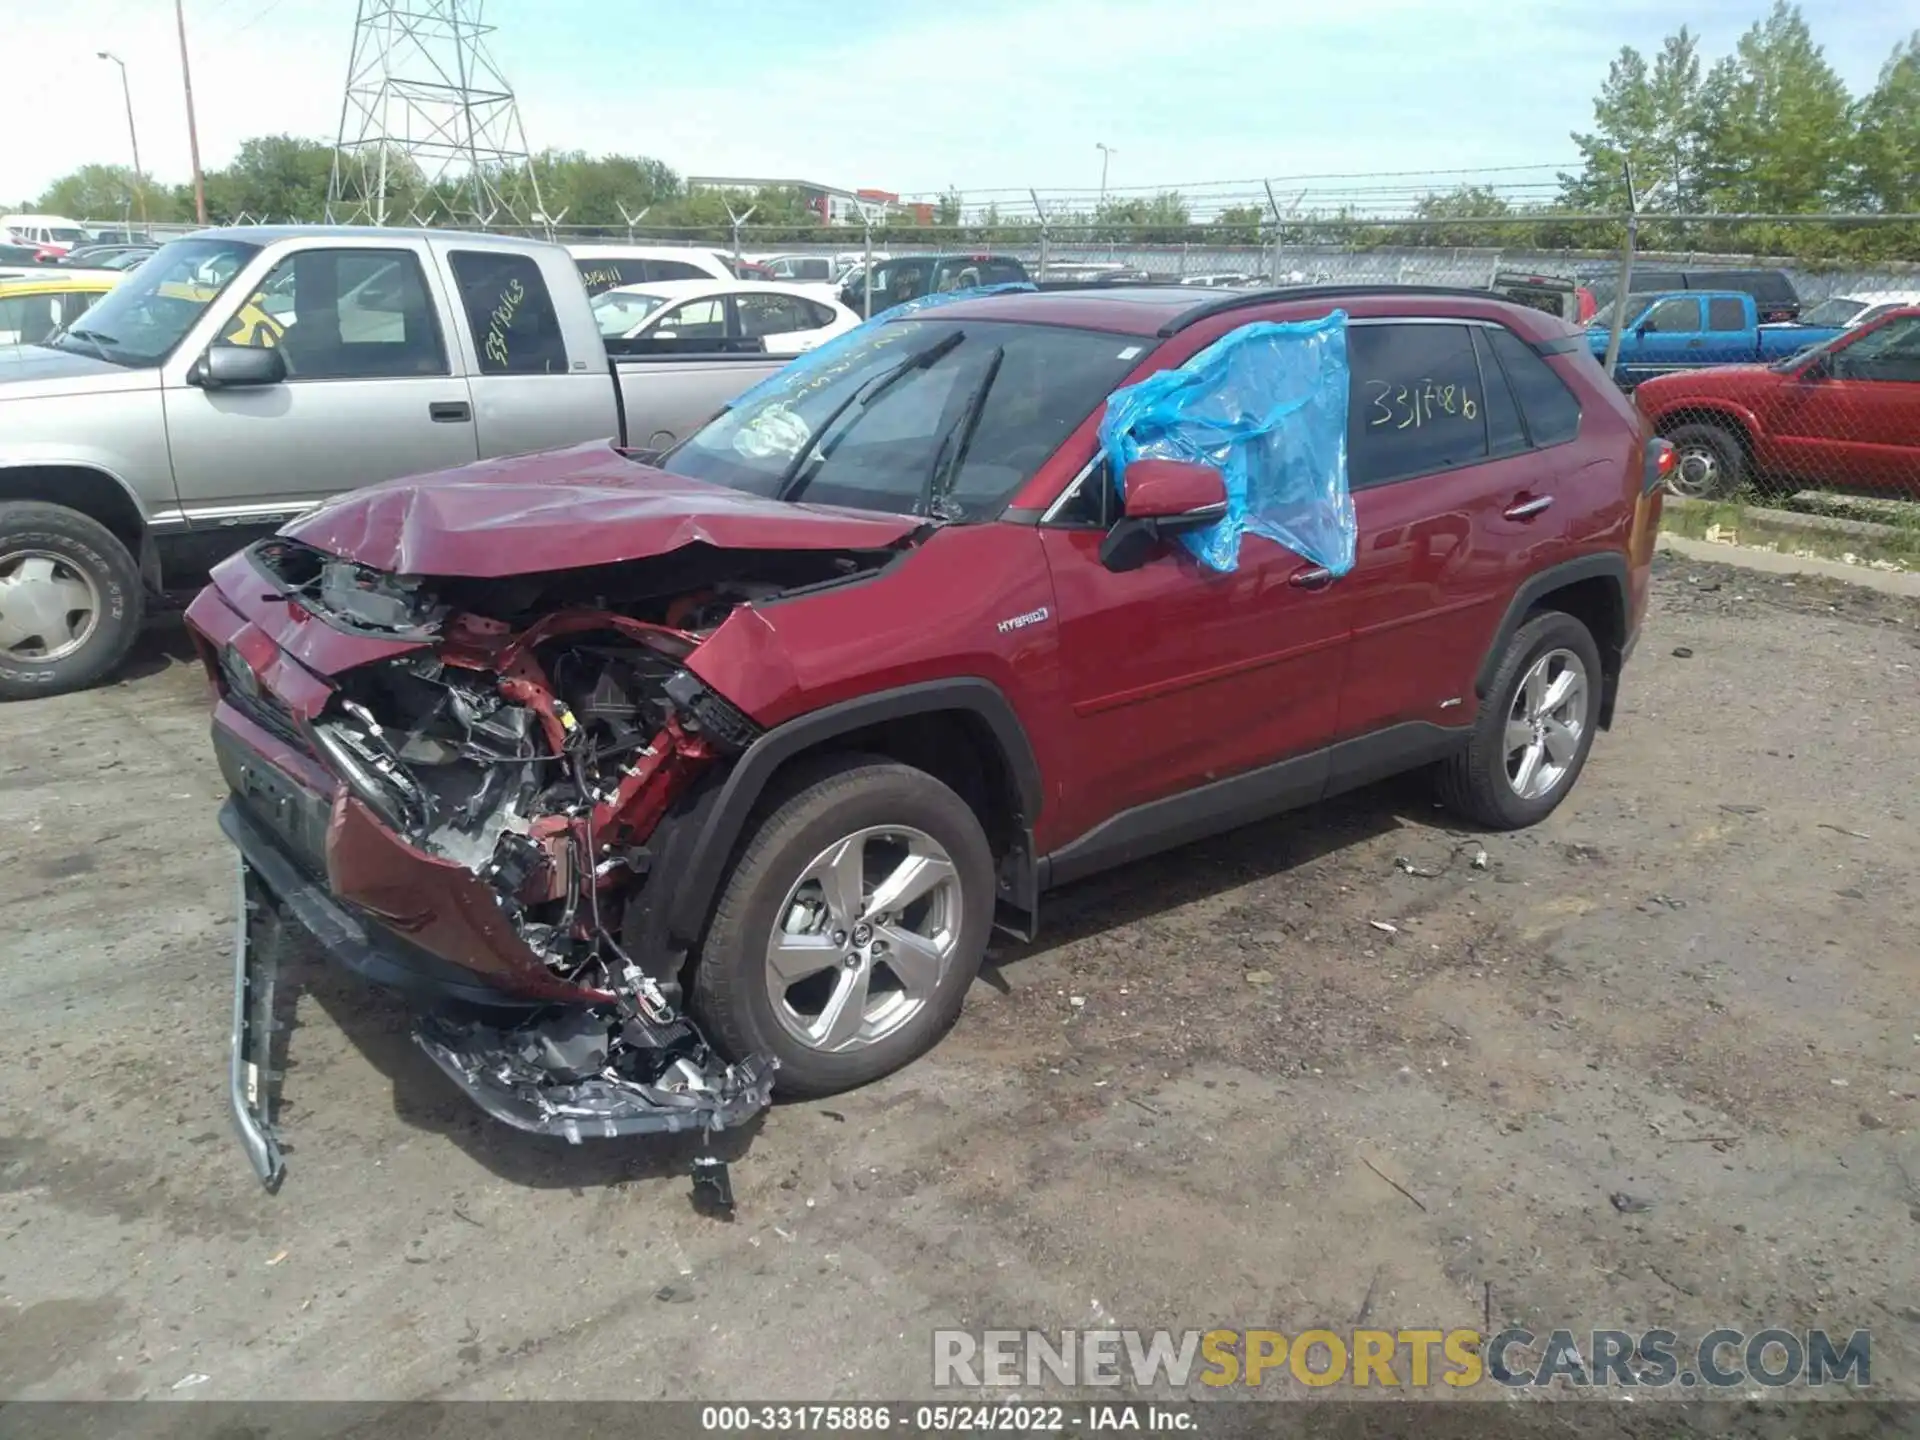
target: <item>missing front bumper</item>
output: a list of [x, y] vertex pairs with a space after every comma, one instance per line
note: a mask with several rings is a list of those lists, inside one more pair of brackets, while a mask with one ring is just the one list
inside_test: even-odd
[[[304, 877], [273, 842], [231, 804], [221, 819], [239, 849], [229, 1101], [243, 1150], [264, 1186], [278, 1189], [286, 1169], [275, 1120], [274, 1008], [280, 953], [272, 928], [296, 920], [331, 957], [368, 979], [450, 1004], [463, 1018], [432, 1012], [416, 1020], [415, 1038], [429, 1056], [482, 1109], [510, 1127], [572, 1141], [654, 1133], [700, 1133], [739, 1127], [769, 1105], [775, 1062], [755, 1056], [731, 1067], [714, 1055], [690, 1021], [681, 1016], [658, 1025], [620, 1016], [608, 1008], [527, 1005], [474, 984], [452, 984], [414, 968], [425, 956], [390, 954], [380, 932], [362, 924], [315, 882]], [[487, 996], [497, 1003], [482, 1009], [472, 1003]]]

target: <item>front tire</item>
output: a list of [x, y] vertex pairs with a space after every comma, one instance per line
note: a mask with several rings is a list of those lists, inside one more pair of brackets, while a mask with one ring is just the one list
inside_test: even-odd
[[775, 1088], [788, 1097], [822, 1096], [862, 1085], [900, 1068], [932, 1048], [955, 1022], [985, 951], [993, 917], [995, 864], [979, 819], [955, 791], [921, 770], [872, 757], [847, 757], [805, 779], [760, 822], [734, 868], [712, 916], [693, 979], [692, 1010], [730, 1060], [765, 1053], [779, 1061]]
[[65, 507], [37, 502], [0, 503], [0, 701], [23, 700], [83, 689], [101, 680], [121, 663], [137, 638], [145, 606], [138, 567], [124, 545], [98, 521]]
[[1677, 426], [1667, 437], [1676, 449], [1675, 464], [1666, 481], [1667, 491], [1678, 498], [1704, 500], [1725, 498], [1738, 490], [1746, 479], [1746, 456], [1739, 437], [1719, 425], [1704, 423]]
[[1590, 752], [1599, 717], [1604, 677], [1597, 645], [1584, 623], [1561, 611], [1545, 611], [1530, 618], [1513, 635], [1465, 748], [1441, 764], [1436, 775], [1441, 802], [1466, 819], [1499, 830], [1525, 828], [1547, 818], [1573, 788]]

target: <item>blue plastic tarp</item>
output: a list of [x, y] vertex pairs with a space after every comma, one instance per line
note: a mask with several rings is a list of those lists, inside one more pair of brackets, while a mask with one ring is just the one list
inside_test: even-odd
[[1008, 282], [953, 291], [932, 293], [896, 304], [803, 354], [734, 398], [726, 408], [732, 410], [792, 392], [825, 373], [848, 352], [864, 344], [878, 326], [948, 304], [992, 294], [1037, 289], [1031, 282]]
[[1110, 396], [1098, 435], [1123, 500], [1127, 465], [1139, 457], [1204, 463], [1221, 471], [1228, 497], [1228, 515], [1214, 526], [1178, 537], [1197, 559], [1213, 570], [1230, 573], [1237, 567], [1241, 536], [1250, 530], [1341, 576], [1353, 567], [1357, 534], [1346, 464], [1348, 374], [1345, 312], [1337, 310], [1319, 321], [1254, 324], [1236, 330], [1173, 369], [1161, 371]]

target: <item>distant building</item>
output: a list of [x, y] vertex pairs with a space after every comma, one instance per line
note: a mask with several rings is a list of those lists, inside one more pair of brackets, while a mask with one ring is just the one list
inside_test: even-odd
[[877, 208], [884, 218], [908, 218], [923, 224], [932, 223], [933, 206], [921, 204], [902, 204], [897, 194], [870, 188], [851, 190], [800, 179], [762, 177], [688, 176], [686, 183], [690, 190], [713, 190], [749, 193], [765, 188], [779, 187], [797, 191], [824, 223], [856, 225], [862, 222], [861, 203]]

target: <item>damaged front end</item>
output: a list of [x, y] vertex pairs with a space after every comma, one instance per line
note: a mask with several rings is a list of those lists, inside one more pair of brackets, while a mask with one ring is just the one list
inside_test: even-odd
[[[682, 953], [648, 942], [647, 913], [676, 881], [656, 845], [662, 822], [759, 735], [759, 726], [686, 667], [691, 655], [742, 605], [871, 570], [884, 555], [824, 551], [705, 555], [660, 568], [606, 566], [494, 580], [397, 577], [279, 538], [241, 557], [258, 600], [282, 607], [276, 619], [246, 615], [230, 571], [188, 614], [224, 704], [215, 739], [233, 794], [221, 820], [242, 851], [242, 927], [236, 962], [233, 1103], [244, 1141], [264, 1181], [277, 1181], [280, 1156], [259, 1077], [270, 1069], [271, 960], [260, 927], [289, 915], [351, 967], [384, 982], [396, 973], [453, 975], [416, 1025], [415, 1040], [489, 1114], [517, 1128], [573, 1140], [648, 1132], [711, 1131], [740, 1125], [769, 1103], [774, 1062], [754, 1055], [726, 1064], [681, 1008]], [[375, 656], [326, 672], [312, 652], [338, 648], [341, 635], [370, 643]], [[263, 668], [263, 634], [277, 647]]]

